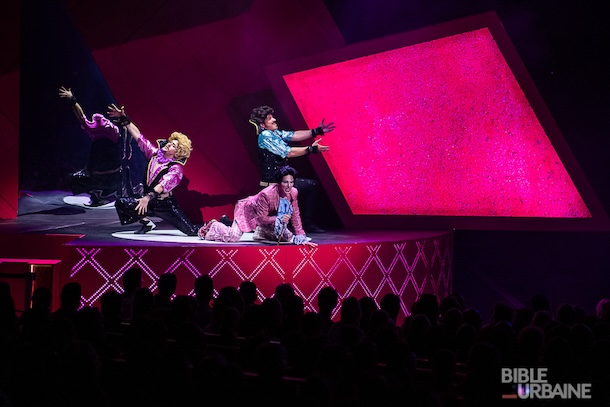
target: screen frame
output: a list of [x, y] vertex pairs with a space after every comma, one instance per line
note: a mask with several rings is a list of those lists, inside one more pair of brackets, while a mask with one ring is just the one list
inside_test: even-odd
[[610, 231], [610, 221], [606, 212], [575, 158], [504, 28], [495, 12], [488, 12], [399, 34], [349, 45], [339, 49], [268, 66], [264, 69], [279, 103], [294, 129], [308, 128], [283, 78], [286, 75], [429, 41], [483, 28], [487, 28], [492, 35], [560, 159], [591, 214], [591, 218], [496, 217], [478, 216], [377, 215], [357, 215], [353, 214], [324, 159], [316, 154], [309, 157], [313, 167], [344, 226], [351, 229], [471, 230], [604, 231]]

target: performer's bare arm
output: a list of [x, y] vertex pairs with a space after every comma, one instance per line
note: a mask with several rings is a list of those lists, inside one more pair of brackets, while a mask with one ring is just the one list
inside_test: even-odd
[[73, 102], [72, 105], [73, 112], [81, 123], [84, 124], [86, 117], [84, 112], [82, 108], [78, 102], [77, 102], [75, 97], [73, 93], [70, 88], [67, 88], [63, 86], [59, 90], [59, 97], [63, 99], [67, 99]]
[[297, 157], [313, 153], [325, 152], [329, 150], [329, 146], [319, 144], [320, 140], [318, 139], [313, 142], [311, 146], [300, 147], [302, 146], [291, 147], [291, 149], [287, 156], [289, 158]]
[[306, 130], [298, 130], [294, 131], [294, 134], [292, 138], [292, 141], [296, 142], [305, 140], [310, 138], [314, 138], [313, 130], [321, 132], [322, 133], [317, 135], [323, 135], [334, 130], [335, 128], [334, 122], [328, 123], [324, 123], [324, 119], [322, 119], [320, 124], [317, 129]]

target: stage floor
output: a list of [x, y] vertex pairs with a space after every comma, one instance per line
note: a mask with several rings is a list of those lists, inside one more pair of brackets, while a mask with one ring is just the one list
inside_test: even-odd
[[[95, 208], [90, 208], [80, 204], [85, 199], [74, 199], [68, 191], [25, 192], [19, 199], [18, 215], [16, 219], [0, 220], [0, 235], [5, 237], [14, 234], [33, 234], [76, 235], [79, 245], [159, 246], [208, 245], [219, 245], [224, 246], [229, 244], [202, 241], [197, 237], [187, 237], [159, 218], [153, 218], [158, 228], [145, 235], [132, 235], [139, 228], [138, 224], [122, 226], [119, 221], [113, 205]], [[436, 231], [396, 231], [334, 229], [323, 233], [307, 234], [318, 244], [346, 244], [369, 243], [381, 241], [425, 238], [440, 233]], [[248, 234], [241, 241], [232, 245], [255, 244], [269, 244], [250, 241]]]

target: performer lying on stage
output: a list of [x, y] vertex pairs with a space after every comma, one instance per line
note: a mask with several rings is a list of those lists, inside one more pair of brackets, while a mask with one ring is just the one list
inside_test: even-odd
[[189, 236], [196, 236], [199, 227], [192, 223], [178, 205], [172, 193], [173, 189], [179, 184], [183, 177], [183, 166], [190, 155], [192, 148], [191, 140], [184, 134], [179, 132], [173, 132], [167, 140], [157, 140], [157, 147], [147, 140], [125, 114], [124, 108], [111, 105], [108, 112], [109, 117], [117, 118], [120, 125], [125, 127], [134, 139], [148, 161], [147, 169], [144, 182], [144, 196], [139, 198], [129, 197], [121, 197], [116, 201], [115, 206], [122, 225], [130, 224], [138, 221], [143, 225], [135, 234], [144, 234], [157, 227], [149, 218], [149, 216], [156, 216], [165, 220], [182, 232]]
[[[230, 227], [213, 219], [199, 229], [199, 237], [204, 240], [227, 242], [237, 242], [245, 232], [254, 231], [254, 240], [270, 240], [280, 242], [291, 242], [295, 244], [302, 244], [317, 247], [316, 243], [311, 242], [303, 230], [298, 203], [298, 191], [294, 186], [296, 170], [288, 165], [279, 169], [274, 184], [263, 189], [257, 194], [238, 201], [235, 207], [233, 223]], [[290, 221], [295, 231], [294, 234], [287, 228]]]
[[121, 162], [119, 137], [120, 135], [119, 128], [98, 112], [92, 115], [92, 119], [88, 120], [83, 109], [76, 99], [71, 89], [62, 86], [59, 90], [59, 97], [67, 101], [71, 106], [83, 129], [92, 141], [86, 167], [69, 175], [69, 185], [74, 195], [89, 193], [91, 200], [89, 206], [94, 207], [105, 205], [116, 200], [120, 194], [122, 183]]

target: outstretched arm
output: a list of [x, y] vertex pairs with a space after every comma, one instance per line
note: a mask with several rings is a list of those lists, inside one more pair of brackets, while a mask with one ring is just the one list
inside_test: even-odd
[[111, 117], [119, 120], [119, 125], [125, 126], [127, 130], [136, 142], [140, 139], [141, 133], [137, 126], [131, 122], [125, 113], [124, 106], [118, 107], [113, 104], [108, 106], [108, 110], [107, 114]]
[[63, 86], [59, 90], [59, 96], [60, 98], [68, 101], [72, 106], [73, 111], [76, 116], [81, 123], [84, 124], [86, 117], [84, 112], [82, 108], [76, 99], [73, 93], [70, 88], [67, 88]]
[[322, 119], [320, 125], [316, 128], [309, 130], [299, 130], [295, 131], [291, 141], [301, 141], [305, 140], [309, 138], [314, 138], [317, 136], [322, 136], [326, 133], [333, 131], [335, 128], [334, 122], [328, 123], [329, 124], [324, 123], [324, 119]]
[[292, 158], [310, 154], [315, 154], [328, 151], [330, 147], [325, 145], [319, 145], [320, 140], [315, 140], [311, 146], [302, 147], [300, 146], [295, 147], [291, 147], [291, 149], [287, 156], [288, 158]]

